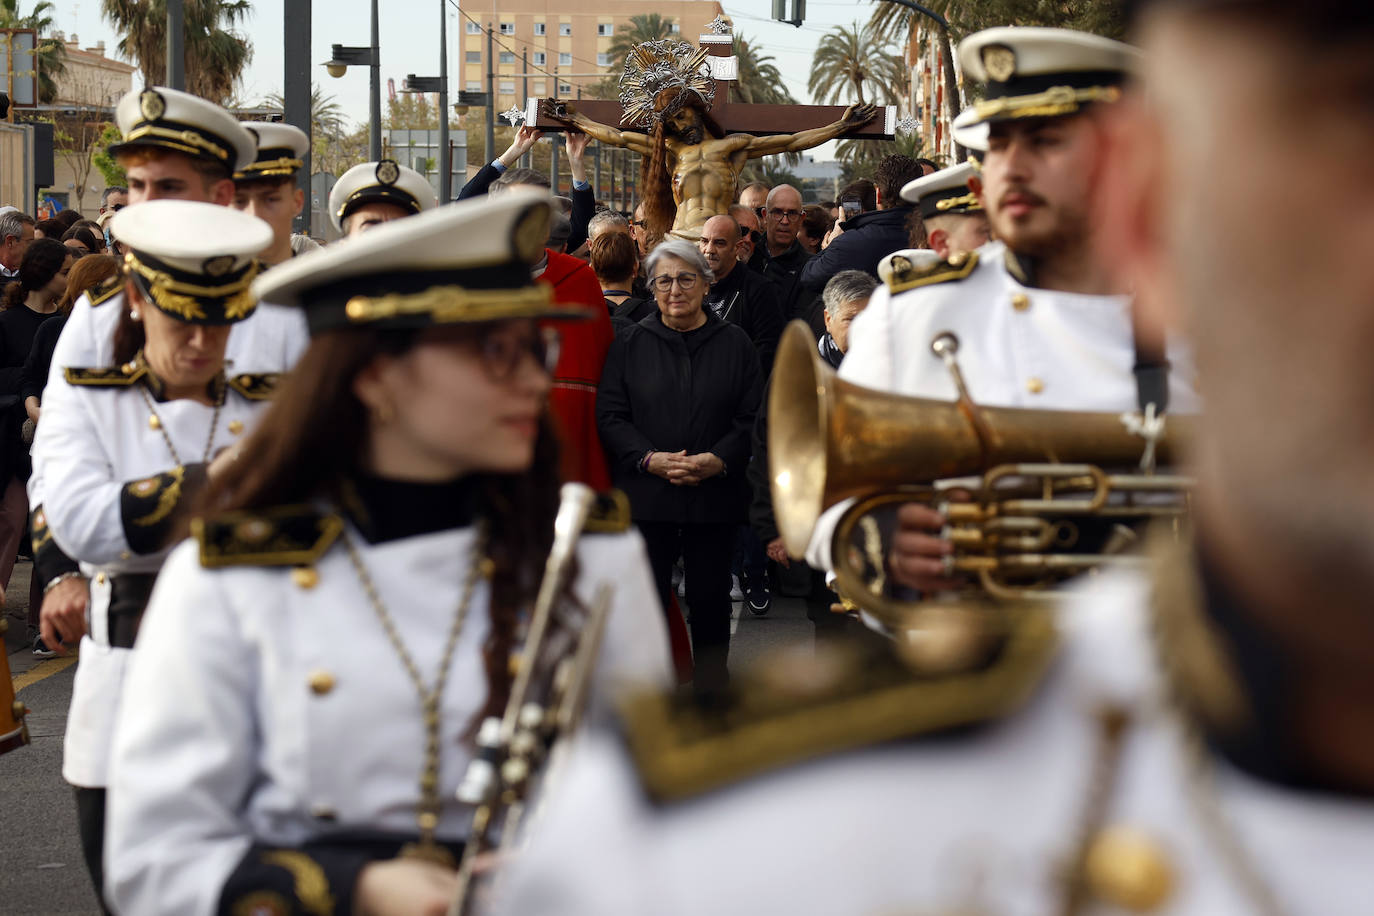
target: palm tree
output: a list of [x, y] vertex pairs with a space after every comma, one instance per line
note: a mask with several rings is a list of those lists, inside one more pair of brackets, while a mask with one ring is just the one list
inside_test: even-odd
[[608, 61], [606, 75], [591, 87], [592, 95], [613, 100], [618, 97], [618, 84], [627, 57], [636, 46], [647, 41], [673, 38], [673, 20], [656, 13], [631, 15], [629, 26], [618, 29], [607, 49]]
[[[229, 29], [246, 18], [252, 8], [250, 0], [185, 0], [185, 70], [187, 90], [219, 104], [228, 98], [251, 55], [251, 46], [245, 38]], [[163, 81], [166, 67], [165, 0], [102, 0], [102, 14], [123, 36], [118, 46], [119, 53], [138, 62], [145, 84], [152, 85]]]
[[823, 36], [813, 57], [813, 67], [807, 88], [820, 103], [837, 103], [842, 100], [865, 102], [895, 103], [904, 82], [903, 68], [897, 56], [889, 52], [871, 24], [861, 27], [855, 22], [852, 27], [840, 26]]
[[880, 162], [889, 155], [905, 155], [911, 158], [928, 158], [943, 166], [944, 157], [926, 147], [922, 136], [917, 132], [900, 133], [893, 141], [862, 139], [850, 139], [838, 141], [835, 152], [836, 158], [844, 164], [840, 183], [846, 184], [860, 177], [871, 178]]
[[[312, 83], [310, 104], [311, 114], [311, 133], [315, 142], [336, 138], [343, 135], [345, 127], [342, 111], [334, 96], [324, 96], [318, 83]], [[278, 93], [271, 93], [262, 106], [271, 111], [284, 114], [285, 109], [284, 97]]]
[[59, 39], [52, 36], [53, 19], [50, 12], [55, 10], [55, 5], [47, 0], [39, 0], [28, 15], [21, 15], [19, 11], [19, 0], [0, 0], [0, 28], [15, 29], [33, 29], [37, 33], [36, 54], [38, 65], [38, 102], [47, 104], [56, 101], [58, 89], [56, 77], [66, 73], [66, 51], [64, 43]]
[[762, 54], [741, 32], [733, 35], [733, 52], [738, 60], [738, 79], [733, 87], [736, 99], [746, 103], [773, 104], [797, 104], [797, 100], [788, 91], [772, 55]]

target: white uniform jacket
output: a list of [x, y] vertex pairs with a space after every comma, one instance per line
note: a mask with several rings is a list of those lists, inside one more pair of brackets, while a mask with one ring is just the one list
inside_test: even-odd
[[[47, 390], [61, 395], [45, 399], [33, 446], [34, 481], [43, 481], [41, 499], [32, 481], [29, 494], [36, 508], [35, 527], [42, 521], [56, 545], [92, 579], [87, 636], [82, 639], [65, 740], [63, 777], [74, 785], [91, 788], [105, 787], [110, 740], [129, 649], [111, 647], [108, 626], [112, 576], [157, 572], [163, 561], [176, 509], [203, 477], [201, 462], [215, 421], [215, 451], [245, 436], [256, 415], [268, 405], [265, 376], [244, 377], [226, 387], [222, 409], [187, 399], [153, 403], [162, 429], [151, 428], [144, 374], [131, 381], [118, 368], [85, 373], [89, 377], [77, 385], [60, 376]], [[186, 466], [178, 466], [164, 438], [164, 430]]]
[[[1024, 286], [1008, 271], [1005, 245], [995, 242], [979, 248], [975, 267], [963, 278], [934, 283], [891, 294], [887, 285], [880, 285], [850, 328], [849, 348], [839, 370], [840, 378], [885, 392], [950, 401], [957, 400], [957, 391], [944, 362], [929, 348], [934, 338], [947, 330], [959, 339], [958, 361], [972, 399], [982, 406], [1108, 412], [1137, 411], [1134, 338], [1129, 297], [1074, 294]], [[1201, 409], [1191, 354], [1186, 347], [1170, 343], [1170, 412], [1193, 413]], [[806, 559], [816, 569], [831, 569], [831, 543], [835, 525], [848, 502], [824, 512], [811, 539]]]
[[[495, 913], [501, 916], [756, 916], [760, 914], [876, 916], [976, 913], [988, 916], [1039, 916], [1060, 911], [1062, 868], [1074, 852], [1101, 739], [1094, 711], [1104, 701], [1124, 704], [1134, 715], [1102, 826], [1138, 830], [1151, 839], [1173, 875], [1173, 890], [1151, 913], [1161, 916], [1250, 916], [1261, 911], [1246, 894], [1189, 787], [1194, 759], [1184, 746], [1179, 720], [1164, 702], [1145, 611], [1149, 583], [1135, 576], [1097, 580], [1090, 593], [1075, 597], [1061, 618], [1063, 643], [1058, 660], [1027, 709], [968, 733], [880, 746], [814, 759], [684, 801], [659, 806], [647, 800], [621, 741], [606, 735], [579, 748], [528, 852], [513, 863]], [[1368, 912], [1374, 887], [1368, 860], [1374, 845], [1374, 802], [1303, 792], [1260, 780], [1209, 754], [1204, 788], [1284, 913], [1317, 916]], [[1083, 913], [1122, 913], [1128, 910], [1088, 903]]]
[[[118, 911], [133, 914], [212, 914], [228, 880], [253, 845], [290, 848], [340, 832], [377, 831], [414, 835], [425, 734], [417, 693], [376, 617], [344, 547], [335, 541], [313, 565], [319, 580], [303, 584], [290, 567], [246, 566], [206, 569], [193, 539], [174, 550], [158, 581], [130, 668], [116, 739], [106, 839], [106, 893]], [[470, 559], [473, 529], [466, 527], [370, 545], [349, 525], [347, 532], [426, 683], [432, 684]], [[663, 619], [638, 533], [583, 536], [575, 592], [589, 605], [597, 585], [609, 580], [615, 590], [593, 690], [594, 705], [613, 681], [668, 685], [671, 671]], [[450, 841], [465, 838], [473, 810], [453, 799], [472, 752], [467, 733], [487, 694], [480, 651], [487, 634], [489, 590], [484, 579], [477, 583], [453, 659], [442, 710], [440, 797], [446, 801], [437, 836]], [[353, 890], [329, 885], [333, 908]], [[308, 864], [316, 888], [330, 879]]]

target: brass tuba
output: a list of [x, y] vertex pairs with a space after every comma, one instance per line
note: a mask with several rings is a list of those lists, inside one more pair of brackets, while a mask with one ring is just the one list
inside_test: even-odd
[[[1191, 482], [1181, 477], [1136, 472], [1109, 474], [1102, 468], [1134, 468], [1145, 454], [1168, 463], [1191, 427], [1188, 417], [1170, 417], [1167, 431], [1134, 415], [980, 407], [970, 399], [954, 359], [958, 344], [951, 334], [938, 335], [931, 350], [949, 366], [961, 398], [951, 402], [885, 393], [842, 380], [820, 357], [808, 327], [795, 321], [785, 330], [777, 353], [768, 407], [771, 491], [779, 531], [790, 556], [801, 557], [823, 511], [844, 499], [860, 497], [836, 526], [832, 556], [840, 592], [880, 616], [905, 614], [912, 605], [885, 597], [881, 581], [885, 550], [878, 547], [874, 511], [917, 499], [938, 505], [947, 515], [956, 553], [948, 560], [949, 571], [973, 575], [984, 594], [997, 598], [1033, 598], [1056, 579], [1110, 562], [1105, 555], [1052, 552], [1074, 545], [1074, 517], [1128, 520], [1181, 514]], [[974, 481], [950, 480], [976, 474]], [[950, 499], [958, 491], [968, 502]]]

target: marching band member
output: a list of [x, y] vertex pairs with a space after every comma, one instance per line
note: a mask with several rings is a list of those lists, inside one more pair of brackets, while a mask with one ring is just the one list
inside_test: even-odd
[[[1374, 588], [1374, 497], [1368, 457], [1374, 444], [1374, 325], [1369, 321], [1371, 209], [1347, 205], [1374, 191], [1367, 153], [1374, 112], [1359, 105], [1374, 73], [1374, 7], [1337, 0], [1153, 0], [1145, 22], [1146, 89], [1105, 126], [1101, 222], [1121, 277], [1154, 320], [1181, 320], [1198, 345], [1199, 382], [1209, 405], [1193, 446], [1197, 514], [1183, 538], [1162, 531], [1148, 568], [1095, 577], [1061, 609], [1020, 614], [1008, 650], [974, 668], [913, 679], [908, 692], [874, 692], [857, 680], [820, 701], [802, 691], [773, 717], [694, 729], [692, 719], [628, 725], [633, 761], [617, 740], [603, 740], [569, 768], [537, 839], [510, 876], [508, 914], [819, 914], [974, 913], [998, 916], [1135, 913], [1213, 916], [1364, 913], [1374, 886], [1367, 863], [1374, 844], [1374, 625], [1368, 596]], [[1278, 214], [1339, 200], [1302, 238], [1254, 213], [1256, 199]], [[807, 752], [783, 761], [779, 736], [805, 722]], [[1218, 150], [1244, 151], [1218, 169]]]
[[329, 216], [335, 228], [347, 237], [381, 225], [389, 221], [421, 213], [437, 206], [437, 198], [428, 180], [417, 172], [390, 159], [383, 160], [361, 163], [348, 169], [334, 185], [329, 198]]
[[268, 249], [258, 256], [264, 268], [284, 262], [293, 256], [292, 235], [293, 222], [304, 206], [305, 193], [297, 184], [297, 175], [309, 150], [310, 140], [304, 131], [292, 125], [276, 122], [248, 122], [243, 125], [256, 137], [255, 161], [233, 173], [234, 193], [230, 206], [264, 220], [273, 228], [273, 240]]
[[[115, 109], [122, 140], [108, 150], [128, 174], [130, 206], [153, 200], [175, 199], [225, 205], [231, 203], [235, 189], [232, 174], [255, 164], [256, 137], [223, 108], [191, 94], [159, 86], [127, 94]], [[93, 289], [76, 301], [55, 346], [44, 396], [44, 411], [59, 407], [74, 391], [62, 376], [67, 367], [96, 367], [114, 365], [113, 339], [125, 306], [123, 280], [116, 280]], [[290, 368], [308, 341], [305, 325], [297, 311], [262, 304], [230, 332], [225, 361], [235, 373], [284, 371]], [[49, 541], [43, 549], [35, 548], [35, 571], [44, 587], [41, 617], [46, 632], [64, 632], [66, 641], [75, 642], [83, 633], [89, 591], [75, 564]], [[40, 511], [46, 491], [40, 472], [29, 478], [28, 489], [31, 519]]]
[[[1121, 42], [1063, 29], [1004, 27], [981, 31], [961, 41], [959, 55], [963, 71], [987, 86], [987, 98], [958, 119], [967, 133], [987, 132], [981, 171], [981, 199], [998, 243], [942, 259], [927, 249], [897, 252], [879, 268], [885, 281], [851, 327], [851, 349], [839, 371], [841, 378], [882, 391], [953, 401], [958, 393], [942, 360], [930, 351], [931, 341], [942, 332], [953, 332], [960, 342], [958, 358], [974, 402], [986, 406], [1122, 412], [1154, 403], [1160, 411], [1192, 412], [1199, 408], [1190, 356], [1175, 346], [1168, 353], [1155, 330], [1136, 326], [1130, 298], [1111, 276], [1091, 213], [1099, 192], [1104, 122], [1139, 63], [1139, 51]], [[950, 543], [938, 536], [945, 519], [931, 508], [913, 503], [902, 507], [890, 564], [894, 581], [929, 592], [958, 587], [942, 571]], [[846, 502], [824, 514], [806, 553], [815, 568], [833, 569], [830, 540]]]
[[[271, 393], [274, 376], [226, 373], [225, 352], [231, 326], [251, 316], [257, 303], [249, 288], [258, 268], [254, 256], [271, 241], [271, 229], [259, 219], [205, 203], [159, 200], [124, 208], [111, 221], [127, 250], [123, 290], [106, 366], [62, 366], [60, 379], [49, 384], [33, 450], [35, 476], [45, 481], [46, 502], [34, 515], [37, 565], [47, 566], [47, 556], [57, 551], [81, 565], [60, 575], [58, 581], [90, 579], [88, 629], [81, 646], [64, 747], [63, 775], [76, 789], [82, 849], [98, 890], [109, 748], [123, 676], [153, 580], [163, 562], [178, 515], [216, 467], [211, 459], [242, 436]], [[79, 624], [60, 633], [64, 642], [73, 642], [86, 627]]]
[[[581, 318], [530, 278], [553, 212], [546, 193], [516, 192], [401, 219], [272, 269], [256, 287], [260, 295], [304, 309], [314, 338], [261, 426], [206, 496], [211, 512], [169, 559], [146, 615], [117, 733], [109, 836], [108, 892], [119, 911], [138, 914], [435, 912], [443, 909], [457, 884], [453, 866], [473, 813], [454, 796], [472, 752], [476, 722], [505, 707], [522, 613], [534, 597], [551, 540], [558, 490], [556, 444], [545, 411], [554, 354], [537, 320]], [[623, 511], [579, 544], [571, 597], [587, 606], [599, 582], [616, 585], [594, 688], [622, 680], [669, 684], [667, 642], [642, 543]]]

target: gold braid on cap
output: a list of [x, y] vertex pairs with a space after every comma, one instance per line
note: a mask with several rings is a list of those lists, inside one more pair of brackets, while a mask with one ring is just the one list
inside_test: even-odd
[[207, 320], [207, 315], [202, 306], [202, 300], [222, 299], [225, 319], [232, 322], [244, 318], [254, 310], [257, 302], [249, 287], [259, 271], [257, 261], [252, 261], [238, 278], [220, 286], [203, 286], [179, 280], [168, 273], [142, 262], [132, 250], [125, 253], [125, 262], [129, 269], [139, 275], [147, 286], [148, 292], [157, 307], [188, 322]]
[[[709, 52], [707, 48], [696, 48], [684, 41], [662, 39], [640, 43], [628, 55], [619, 84], [619, 99], [623, 113], [622, 124], [643, 127], [662, 121], [686, 103], [688, 92], [695, 93], [709, 110], [714, 97], [715, 83], [706, 62]], [[673, 99], [661, 110], [656, 110], [655, 101], [664, 91], [678, 89]]]

